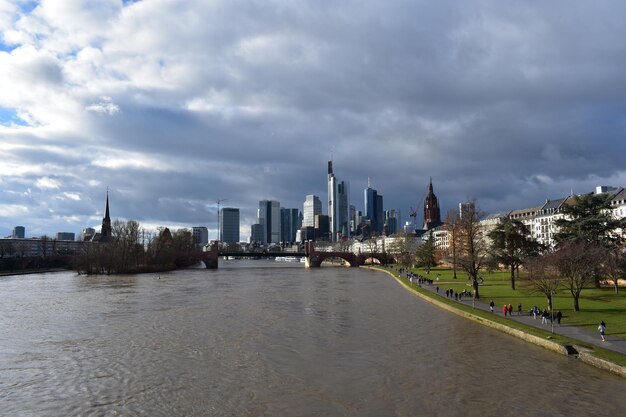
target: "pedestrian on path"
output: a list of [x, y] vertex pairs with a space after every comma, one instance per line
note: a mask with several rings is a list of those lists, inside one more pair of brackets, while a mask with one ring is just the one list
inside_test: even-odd
[[518, 315], [520, 315], [521, 317], [522, 313], [522, 304], [520, 303], [518, 303]]
[[560, 310], [558, 310], [556, 314], [557, 323], [560, 327], [561, 322], [562, 314]]
[[495, 304], [493, 300], [491, 300], [489, 304], [491, 313], [493, 313], [494, 309], [494, 306]]
[[533, 306], [532, 312], [533, 316], [533, 317], [536, 321], [538, 310], [537, 306]]
[[512, 315], [513, 308], [511, 304], [510, 305], [509, 303], [507, 308], [509, 316], [513, 316]]
[[502, 310], [505, 317], [507, 314], [508, 309], [506, 304], [504, 306], [503, 304]]
[[599, 324], [598, 329], [600, 333], [602, 341], [605, 341], [605, 335], [606, 325], [603, 320], [602, 322], [601, 320], [600, 326]]
[[542, 324], [547, 324], [547, 319], [548, 315], [547, 310], [544, 310], [541, 315], [542, 320]]

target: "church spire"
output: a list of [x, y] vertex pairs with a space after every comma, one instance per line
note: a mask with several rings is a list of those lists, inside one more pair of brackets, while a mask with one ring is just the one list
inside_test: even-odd
[[111, 236], [111, 231], [112, 231], [110, 215], [109, 206], [109, 195], [108, 188], [107, 189], [106, 203], [105, 210], [105, 214], [102, 223], [100, 237], [100, 242], [108, 242]]

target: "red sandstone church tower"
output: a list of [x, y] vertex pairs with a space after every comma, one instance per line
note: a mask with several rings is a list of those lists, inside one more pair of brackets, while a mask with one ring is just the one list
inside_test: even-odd
[[429, 186], [428, 190], [428, 194], [424, 202], [424, 225], [422, 229], [429, 230], [438, 226], [442, 224], [441, 220], [440, 211], [438, 200], [433, 191], [432, 178], [430, 178]]

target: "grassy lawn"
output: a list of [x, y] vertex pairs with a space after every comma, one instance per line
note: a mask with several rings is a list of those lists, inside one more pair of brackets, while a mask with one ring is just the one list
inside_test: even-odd
[[[582, 291], [579, 302], [581, 311], [575, 312], [573, 308], [573, 298], [567, 289], [561, 288], [554, 298], [554, 309], [563, 312], [563, 323], [571, 324], [595, 332], [600, 321], [604, 320], [607, 325], [607, 335], [626, 339], [626, 288], [620, 289], [620, 293], [616, 295], [612, 286], [598, 289], [590, 287]], [[482, 302], [487, 303], [492, 299], [498, 310], [505, 304], [512, 304], [514, 311], [517, 311], [517, 305], [521, 302], [523, 311], [527, 312], [535, 305], [541, 309], [547, 308], [548, 304], [546, 297], [533, 292], [529, 282], [521, 276], [520, 280], [516, 280], [516, 291], [511, 289], [509, 272], [482, 273], [485, 282], [479, 286], [479, 292]], [[415, 270], [421, 275], [436, 280], [439, 274], [438, 286], [444, 291], [451, 288], [456, 292], [466, 289], [471, 291], [471, 286], [465, 273], [457, 271], [457, 279], [454, 279], [452, 270], [434, 268], [428, 275], [421, 269]]]

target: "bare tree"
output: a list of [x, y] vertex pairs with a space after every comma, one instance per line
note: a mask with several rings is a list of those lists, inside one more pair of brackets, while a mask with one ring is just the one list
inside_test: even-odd
[[553, 309], [553, 296], [557, 291], [562, 282], [559, 271], [552, 259], [553, 255], [552, 252], [541, 257], [535, 258], [527, 263], [526, 267], [532, 290], [537, 293], [543, 294], [547, 299], [550, 311]]
[[552, 253], [550, 258], [553, 264], [558, 270], [563, 278], [565, 285], [570, 292], [573, 298], [575, 311], [580, 311], [579, 298], [582, 291], [587, 284], [593, 283], [596, 272], [597, 260], [603, 256], [603, 249], [596, 244], [579, 241], [562, 242], [556, 251]]
[[479, 299], [479, 276], [480, 270], [487, 254], [487, 248], [483, 228], [480, 223], [479, 211], [474, 200], [464, 204], [464, 209], [457, 224], [458, 226], [458, 265], [467, 275], [471, 281], [475, 299]]
[[615, 291], [615, 295], [619, 293], [619, 278], [626, 276], [626, 257], [624, 251], [624, 249], [621, 245], [613, 248], [606, 249], [603, 264], [604, 274], [613, 281]]

